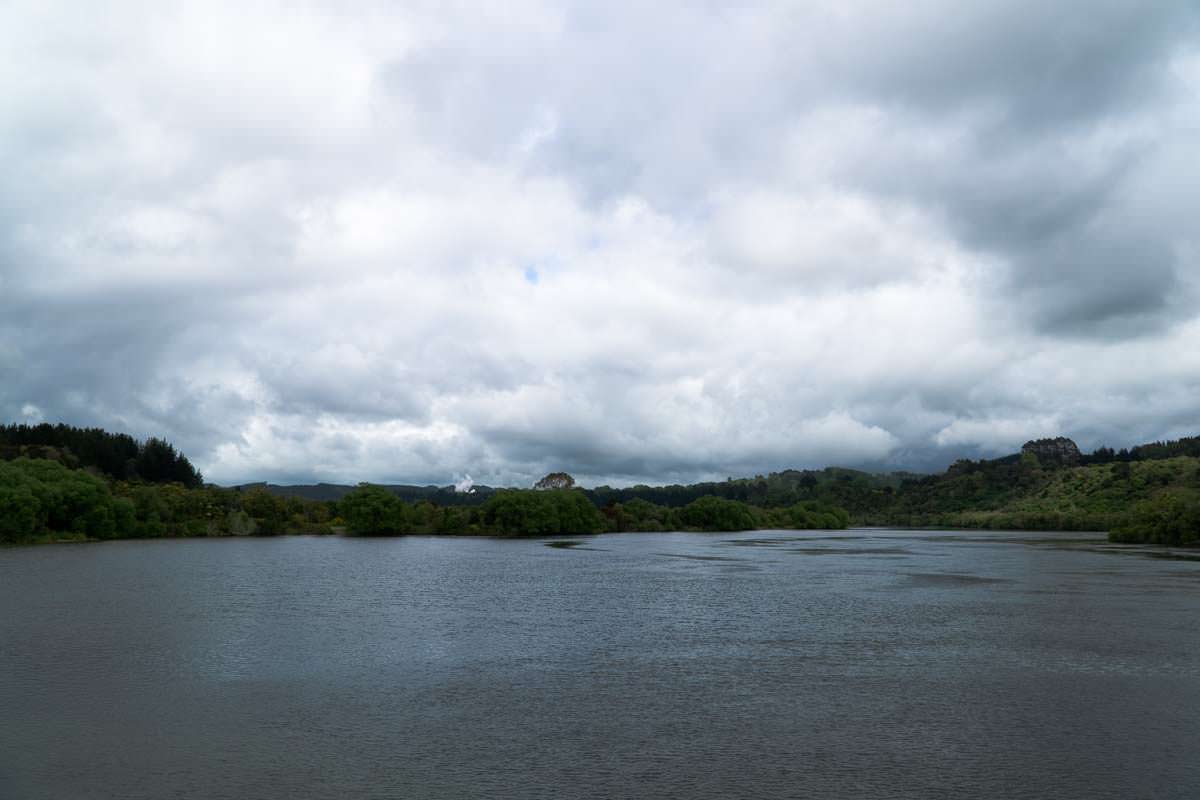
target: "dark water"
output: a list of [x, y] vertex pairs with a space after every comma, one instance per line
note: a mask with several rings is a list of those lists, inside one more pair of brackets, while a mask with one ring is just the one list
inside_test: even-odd
[[790, 533], [605, 535], [572, 542], [431, 538], [385, 539], [302, 538], [131, 542], [0, 550], [0, 798], [18, 800], [93, 798], [615, 798], [626, 797], [1197, 798], [1200, 789], [1200, 561], [1151, 557], [1156, 551], [1112, 548], [1081, 534], [964, 534], [854, 531], [809, 536]]

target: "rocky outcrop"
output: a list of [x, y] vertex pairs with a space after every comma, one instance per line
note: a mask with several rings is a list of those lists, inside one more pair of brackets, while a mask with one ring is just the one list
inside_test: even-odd
[[570, 475], [564, 472], [555, 472], [547, 475], [534, 484], [534, 489], [541, 490], [559, 490], [572, 488], [575, 484], [574, 478]]
[[1081, 459], [1081, 454], [1075, 442], [1067, 437], [1046, 438], [1027, 442], [1021, 448], [1022, 454], [1029, 453], [1036, 456], [1041, 466], [1073, 466], [1078, 465]]

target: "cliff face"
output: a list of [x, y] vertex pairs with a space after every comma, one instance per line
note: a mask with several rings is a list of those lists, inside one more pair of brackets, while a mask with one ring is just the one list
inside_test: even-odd
[[1062, 466], [1074, 466], [1080, 464], [1081, 454], [1076, 444], [1071, 439], [1064, 437], [1056, 437], [1026, 442], [1022, 447], [1021, 454], [1030, 453], [1036, 456], [1041, 464], [1045, 466], [1057, 465]]

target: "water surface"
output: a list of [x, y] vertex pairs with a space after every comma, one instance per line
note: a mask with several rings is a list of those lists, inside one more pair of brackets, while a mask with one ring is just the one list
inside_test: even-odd
[[0, 549], [0, 800], [99, 798], [284, 798], [959, 797], [1195, 798], [1200, 795], [1200, 562], [1185, 553], [1105, 545], [1098, 535], [863, 530], [726, 534], [616, 534], [557, 541], [414, 537], [391, 539], [310, 538], [154, 541]]

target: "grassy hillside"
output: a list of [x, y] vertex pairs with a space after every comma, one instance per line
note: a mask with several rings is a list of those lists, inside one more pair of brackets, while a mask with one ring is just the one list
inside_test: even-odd
[[1139, 503], [1164, 501], [1171, 497], [1190, 498], [1200, 490], [1200, 458], [1182, 456], [1160, 460], [1123, 462], [1045, 469], [1034, 459], [1025, 458], [997, 462], [959, 463], [945, 473], [906, 485], [882, 513], [856, 508], [850, 509], [859, 521], [888, 524], [1030, 529], [1113, 529]]

